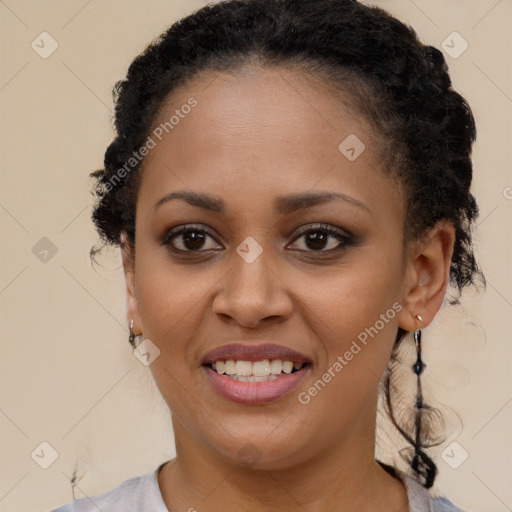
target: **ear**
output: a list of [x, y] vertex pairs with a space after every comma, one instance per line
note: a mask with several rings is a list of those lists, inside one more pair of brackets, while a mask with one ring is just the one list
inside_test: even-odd
[[[402, 300], [403, 308], [398, 317], [398, 325], [409, 332], [428, 325], [441, 307], [449, 281], [450, 266], [455, 240], [455, 230], [452, 222], [446, 219], [442, 219], [432, 228], [424, 238], [412, 244], [408, 251], [406, 259], [406, 267]], [[415, 317], [418, 313], [422, 318], [421, 322]]]
[[130, 325], [132, 318], [134, 321], [134, 326], [133, 328], [135, 335], [142, 334], [142, 326], [138, 309], [138, 305], [136, 293], [135, 280], [135, 258], [134, 249], [128, 241], [127, 236], [124, 232], [121, 236], [121, 244], [120, 244], [123, 267], [126, 285], [126, 309], [128, 325]]

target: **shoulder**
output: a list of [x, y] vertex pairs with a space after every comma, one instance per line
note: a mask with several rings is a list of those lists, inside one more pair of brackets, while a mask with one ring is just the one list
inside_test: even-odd
[[157, 474], [154, 472], [132, 477], [124, 481], [111, 490], [101, 494], [81, 498], [52, 510], [49, 512], [98, 512], [99, 509], [103, 512], [133, 512], [138, 511], [167, 512], [165, 505], [158, 486]]
[[409, 512], [466, 512], [449, 500], [446, 496], [440, 495], [434, 496], [413, 477], [395, 468], [395, 473], [403, 482], [406, 488], [409, 501]]
[[432, 503], [432, 512], [465, 512], [458, 507], [450, 501], [445, 497], [440, 496], [433, 498]]

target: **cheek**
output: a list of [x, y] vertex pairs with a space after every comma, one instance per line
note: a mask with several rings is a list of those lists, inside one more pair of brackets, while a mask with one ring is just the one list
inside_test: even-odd
[[[397, 301], [400, 276], [400, 267], [392, 262], [400, 260], [391, 258], [387, 262], [366, 260], [362, 257], [359, 262], [310, 282], [303, 280], [302, 286], [308, 289], [309, 318], [308, 322], [315, 332], [323, 350], [319, 353], [318, 376], [321, 380], [316, 389], [306, 390], [308, 397], [312, 398], [316, 393], [324, 395], [317, 402], [316, 406], [340, 400], [360, 406], [376, 388], [387, 366], [398, 327], [397, 322], [398, 314], [402, 307]], [[332, 414], [338, 414], [333, 409]]]
[[180, 265], [174, 264], [161, 248], [146, 248], [141, 245], [140, 252], [137, 252], [136, 273], [137, 302], [145, 333], [148, 337], [152, 336], [162, 344], [169, 338], [179, 341], [177, 334], [191, 325], [199, 309], [204, 308], [204, 301], [214, 283], [212, 272], [201, 270], [198, 264]]
[[[325, 338], [319, 337], [323, 347], [315, 373], [315, 378], [299, 390], [298, 400], [309, 418], [314, 418], [326, 439], [331, 435], [335, 438], [340, 429], [350, 428], [355, 418], [359, 418], [368, 407], [373, 407], [373, 400], [376, 396], [382, 376], [387, 368], [397, 329], [396, 320], [398, 303], [391, 304], [386, 300], [387, 294], [383, 293], [378, 296], [374, 293], [371, 297], [367, 298], [364, 309], [357, 305], [358, 297], [354, 295], [343, 296], [341, 304], [335, 307], [325, 304], [324, 308], [317, 311], [317, 323], [322, 327]], [[339, 293], [336, 297], [340, 299]]]
[[[398, 297], [399, 285], [399, 268], [390, 264], [384, 266], [382, 261], [379, 262], [360, 258], [358, 262], [314, 276], [301, 276], [300, 280], [296, 279], [295, 282], [300, 282], [302, 297], [308, 308], [324, 328], [330, 330], [331, 336], [343, 343], [349, 338], [354, 338], [366, 328], [373, 326], [386, 311], [391, 307]], [[393, 309], [389, 315], [391, 323], [396, 315]]]

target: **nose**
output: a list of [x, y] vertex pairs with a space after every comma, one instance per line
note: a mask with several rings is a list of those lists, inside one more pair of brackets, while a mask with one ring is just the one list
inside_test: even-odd
[[287, 285], [279, 274], [279, 270], [270, 266], [261, 254], [252, 264], [245, 261], [237, 255], [233, 267], [227, 274], [222, 282], [222, 286], [213, 303], [213, 312], [226, 321], [230, 321], [244, 327], [255, 328], [264, 322], [268, 322], [272, 319], [278, 322], [290, 317], [293, 310], [293, 305]]

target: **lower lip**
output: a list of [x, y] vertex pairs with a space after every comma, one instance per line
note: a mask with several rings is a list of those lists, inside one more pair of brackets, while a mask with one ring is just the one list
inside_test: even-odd
[[300, 384], [310, 370], [311, 366], [307, 364], [299, 370], [289, 374], [280, 374], [276, 379], [264, 382], [251, 382], [237, 381], [217, 372], [208, 366], [202, 366], [214, 388], [224, 397], [235, 402], [246, 404], [262, 404], [275, 401], [280, 399], [288, 394]]

